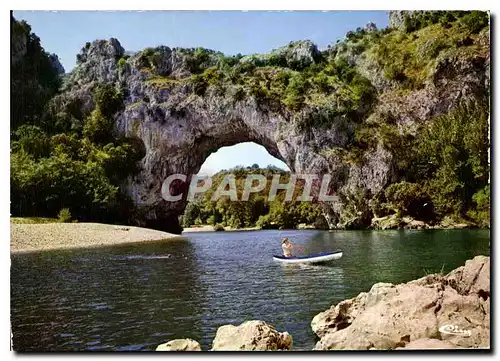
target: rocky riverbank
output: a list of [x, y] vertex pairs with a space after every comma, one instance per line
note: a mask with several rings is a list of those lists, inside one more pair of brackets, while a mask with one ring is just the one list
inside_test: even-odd
[[446, 217], [441, 222], [434, 224], [430, 224], [423, 221], [415, 219], [411, 217], [400, 217], [395, 214], [392, 215], [378, 218], [376, 217], [371, 220], [371, 228], [380, 230], [393, 229], [454, 229], [477, 228], [477, 226], [464, 222], [466, 221], [458, 222]]
[[[369, 229], [378, 230], [410, 229], [455, 229], [478, 228], [472, 224], [456, 222], [450, 219], [446, 219], [437, 224], [430, 224], [423, 221], [414, 219], [411, 217], [399, 217], [396, 215], [391, 215], [372, 219], [371, 226]], [[208, 225], [188, 227], [183, 229], [182, 233], [201, 232], [213, 232], [217, 231], [214, 226]], [[223, 231], [249, 231], [262, 230], [258, 227], [234, 228], [228, 227], [224, 227]], [[298, 230], [326, 230], [321, 228], [316, 228], [312, 225], [299, 224], [297, 227]]]
[[403, 284], [396, 285], [385, 283], [374, 284], [370, 291], [361, 293], [356, 297], [342, 302], [315, 316], [311, 324], [313, 331], [320, 339], [314, 350], [355, 349], [392, 349], [408, 347], [430, 345], [434, 348], [490, 348], [490, 258], [483, 256], [478, 256], [446, 275], [434, 274]]
[[[374, 284], [369, 292], [360, 293], [357, 297], [343, 301], [314, 317], [311, 323], [312, 330], [320, 338], [313, 350], [368, 350], [385, 349], [402, 350], [478, 348], [476, 349], [490, 349], [490, 257], [478, 256], [446, 275], [432, 274], [404, 284], [395, 285], [387, 283]], [[252, 320], [238, 326], [225, 325], [218, 328], [211, 351], [281, 351], [292, 350], [293, 340], [291, 335], [286, 332], [279, 332], [272, 326], [262, 321]], [[158, 346], [157, 351], [201, 351], [201, 345], [193, 339], [177, 339]]]
[[168, 240], [181, 237], [180, 236], [168, 233], [145, 228], [94, 223], [56, 223], [34, 224], [15, 224], [11, 223], [11, 253], [59, 249], [77, 248], [107, 246], [125, 243], [135, 243], [151, 241]]
[[200, 226], [196, 226], [183, 228], [183, 229], [182, 233], [201, 232], [206, 232], [227, 231], [251, 231], [260, 230], [260, 228], [256, 227], [235, 228], [229, 227], [223, 227], [223, 229], [217, 230], [214, 226], [210, 225], [202, 225]]

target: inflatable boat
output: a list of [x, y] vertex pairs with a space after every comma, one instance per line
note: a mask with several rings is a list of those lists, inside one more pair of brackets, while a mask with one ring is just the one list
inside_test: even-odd
[[282, 255], [274, 255], [273, 258], [276, 261], [284, 263], [322, 263], [327, 262], [338, 259], [342, 257], [342, 251], [336, 251], [334, 252], [326, 252], [301, 256], [290, 257], [286, 257]]

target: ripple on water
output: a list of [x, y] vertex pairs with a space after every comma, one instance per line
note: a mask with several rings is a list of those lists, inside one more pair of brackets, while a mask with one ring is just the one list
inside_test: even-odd
[[[11, 320], [15, 350], [88, 351], [153, 351], [158, 344], [177, 338], [192, 338], [199, 341], [204, 349], [209, 349], [218, 327], [225, 324], [238, 324], [249, 319], [262, 319], [282, 331], [288, 331], [293, 337], [295, 350], [312, 349], [316, 341], [309, 325], [314, 315], [345, 299], [366, 291], [376, 282], [400, 283], [423, 276], [425, 271], [440, 271], [444, 263], [446, 273], [479, 253], [489, 255], [489, 232], [475, 231], [437, 232], [371, 232], [261, 231], [253, 232], [190, 234], [187, 241], [157, 242], [82, 250], [46, 252], [43, 257], [38, 254], [13, 255], [11, 270]], [[272, 255], [280, 252], [281, 237], [289, 237], [295, 243], [309, 249], [312, 253], [340, 249], [344, 250], [344, 256], [330, 265], [283, 265], [272, 260]]]

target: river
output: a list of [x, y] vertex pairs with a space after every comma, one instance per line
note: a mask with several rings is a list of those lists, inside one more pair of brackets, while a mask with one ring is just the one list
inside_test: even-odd
[[[161, 242], [122, 245], [104, 248], [49, 251], [11, 255], [11, 320], [14, 349], [20, 351], [121, 351], [154, 350], [158, 344], [177, 338], [192, 338], [200, 342], [203, 350], [208, 350], [219, 326], [226, 324], [237, 324], [254, 319], [266, 321], [281, 331], [287, 331], [293, 336], [294, 350], [312, 350], [316, 340], [309, 325], [313, 317], [339, 301], [356, 296], [378, 282], [401, 283], [435, 272], [448, 272], [476, 255], [489, 255], [490, 230], [310, 231], [266, 231], [241, 232], [202, 232], [185, 234], [185, 239]], [[272, 255], [281, 253], [280, 239], [286, 236], [310, 253], [341, 249], [344, 257], [328, 265], [305, 266], [280, 264], [273, 261]]]

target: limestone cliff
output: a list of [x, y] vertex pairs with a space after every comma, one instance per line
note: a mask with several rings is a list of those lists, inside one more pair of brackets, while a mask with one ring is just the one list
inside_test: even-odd
[[[321, 52], [311, 41], [295, 42], [264, 55], [227, 57], [220, 53], [204, 49], [181, 49], [162, 46], [128, 55], [117, 39], [99, 40], [87, 44], [77, 56], [78, 64], [65, 80], [59, 100], [78, 99], [82, 105], [83, 115], [88, 115], [93, 108], [92, 89], [100, 83], [111, 84], [124, 93], [124, 106], [115, 116], [115, 133], [141, 139], [146, 151], [138, 173], [124, 181], [122, 188], [140, 210], [139, 224], [175, 232], [180, 231], [177, 221], [186, 204], [185, 199], [174, 203], [163, 201], [161, 194], [162, 183], [168, 175], [176, 173], [195, 175], [207, 157], [221, 147], [249, 141], [262, 145], [272, 155], [286, 163], [293, 172], [332, 176], [331, 189], [338, 201], [322, 205], [331, 227], [347, 227], [365, 223], [371, 215], [368, 203], [372, 197], [400, 178], [395, 165], [395, 153], [381, 137], [367, 145], [355, 134], [364, 126], [390, 123], [400, 136], [416, 136], [421, 126], [438, 115], [448, 112], [462, 102], [489, 89], [489, 41], [487, 28], [474, 36], [435, 24], [410, 34], [395, 30], [377, 30], [373, 23], [363, 29], [348, 33], [345, 40]], [[176, 192], [186, 191], [186, 183], [177, 183]], [[398, 62], [402, 69], [393, 69]]]

